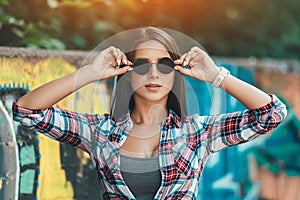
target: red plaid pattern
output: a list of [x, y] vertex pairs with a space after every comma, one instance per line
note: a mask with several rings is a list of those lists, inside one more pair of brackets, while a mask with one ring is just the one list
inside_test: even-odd
[[[272, 102], [258, 109], [210, 116], [191, 115], [182, 120], [171, 110], [167, 119], [162, 123], [159, 153], [160, 170], [162, 175], [162, 180], [161, 185], [155, 196], [155, 199], [195, 199], [198, 192], [198, 181], [200, 177], [204, 166], [210, 154], [232, 145], [248, 142], [278, 126], [283, 121], [287, 114], [286, 106], [275, 96], [271, 94]], [[56, 140], [79, 148], [89, 153], [92, 159], [95, 161], [99, 179], [104, 191], [104, 199], [135, 199], [124, 181], [120, 172], [120, 162], [119, 151], [132, 128], [133, 124], [129, 112], [122, 119], [117, 122], [113, 121], [108, 114], [100, 115], [83, 114], [55, 108], [52, 107], [44, 111], [36, 110], [30, 110], [19, 107], [14, 102], [13, 107], [14, 120], [21, 122], [22, 125], [36, 130]]]

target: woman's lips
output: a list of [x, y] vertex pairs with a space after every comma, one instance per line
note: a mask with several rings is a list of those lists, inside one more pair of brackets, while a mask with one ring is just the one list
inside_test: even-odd
[[163, 86], [157, 83], [148, 83], [150, 84], [146, 84], [145, 86], [148, 90], [155, 91], [159, 90], [160, 86], [161, 87]]

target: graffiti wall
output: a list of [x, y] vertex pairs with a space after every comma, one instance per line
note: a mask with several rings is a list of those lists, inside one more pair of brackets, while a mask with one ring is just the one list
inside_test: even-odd
[[0, 180], [0, 199], [17, 199], [18, 197], [21, 199], [34, 199], [36, 195], [36, 191], [38, 182], [38, 176], [40, 168], [39, 159], [40, 159], [39, 148], [39, 141], [36, 133], [32, 131], [26, 130], [22, 127], [16, 125], [12, 122], [10, 108], [13, 99], [17, 98], [26, 93], [26, 89], [19, 86], [16, 88], [6, 88], [5, 84], [4, 87], [0, 92], [0, 155], [1, 159], [0, 168], [1, 175]]
[[[101, 191], [93, 164], [86, 153], [69, 146], [63, 145], [40, 134], [23, 128], [12, 120], [11, 105], [14, 100], [43, 84], [57, 78], [75, 71], [81, 64], [84, 56], [66, 52], [61, 57], [59, 52], [47, 51], [48, 55], [39, 55], [44, 51], [37, 51], [27, 50], [24, 57], [22, 48], [8, 54], [4, 57], [0, 47], [0, 182], [0, 199], [47, 199], [51, 200], [58, 199], [65, 200], [78, 199], [101, 199]], [[293, 73], [274, 73], [263, 69], [257, 70], [250, 70], [239, 66], [225, 65], [231, 73], [248, 82], [255, 84], [269, 92], [275, 93], [292, 104], [289, 108], [289, 115], [286, 123], [274, 132], [271, 137], [267, 136], [249, 145], [230, 148], [211, 157], [200, 181], [199, 199], [217, 200], [222, 199], [236, 200], [247, 199], [251, 200], [260, 199], [283, 199], [285, 194], [290, 199], [295, 199], [299, 196], [300, 170], [300, 158], [299, 154], [300, 144], [300, 124], [299, 119], [300, 76]], [[111, 83], [101, 81], [83, 88], [54, 106], [84, 113], [99, 113], [108, 112], [111, 90]], [[198, 106], [202, 114], [211, 114], [213, 110], [211, 105], [217, 105], [226, 102], [226, 111], [232, 111], [244, 109], [235, 99], [216, 90], [187, 78], [189, 88], [198, 91], [195, 97], [198, 101], [206, 101], [205, 106], [202, 102]], [[290, 184], [288, 192], [284, 189]], [[188, 105], [196, 105], [193, 101]], [[189, 111], [194, 110], [190, 106]], [[78, 59], [73, 60], [72, 56]]]
[[[25, 58], [6, 58], [2, 57], [0, 60], [0, 68], [1, 72], [0, 77], [0, 199], [101, 199], [101, 192], [94, 167], [87, 154], [75, 148], [60, 144], [36, 132], [25, 129], [17, 124], [12, 119], [11, 106], [13, 101], [33, 89], [45, 83], [74, 71], [78, 68], [61, 58], [52, 57], [40, 59], [33, 62]], [[57, 107], [76, 110], [82, 112], [104, 112], [104, 108], [109, 101], [106, 92], [106, 86], [102, 84], [96, 84], [85, 88], [56, 105]], [[90, 103], [97, 100], [97, 104]], [[101, 89], [101, 93], [96, 92]]]

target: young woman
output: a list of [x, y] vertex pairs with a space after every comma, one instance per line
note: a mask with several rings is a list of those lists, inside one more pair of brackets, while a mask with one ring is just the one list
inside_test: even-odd
[[[131, 40], [125, 54], [118, 48], [111, 46], [102, 51], [92, 62], [74, 73], [48, 83], [38, 88], [17, 100], [13, 104], [14, 119], [21, 122], [25, 126], [32, 128], [54, 139], [77, 147], [89, 153], [91, 158], [95, 161], [99, 179], [103, 188], [103, 199], [195, 199], [198, 191], [198, 182], [205, 164], [210, 154], [229, 146], [247, 142], [275, 128], [286, 116], [286, 107], [274, 95], [266, 93], [234, 77], [224, 68], [218, 67], [203, 50], [195, 46], [181, 57], [172, 37], [160, 29], [151, 27], [137, 29]], [[184, 79], [183, 74], [204, 81], [212, 83], [215, 87], [219, 87], [235, 97], [249, 109], [244, 111], [211, 116], [187, 115], [186, 108]], [[118, 75], [118, 82], [110, 114], [82, 114], [51, 107], [56, 103], [80, 88], [95, 81], [111, 78]]]

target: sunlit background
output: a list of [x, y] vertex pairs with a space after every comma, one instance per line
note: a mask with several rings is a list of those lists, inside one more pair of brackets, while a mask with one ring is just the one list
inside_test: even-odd
[[[278, 96], [288, 105], [289, 113], [287, 120], [271, 134], [250, 143], [229, 148], [213, 155], [208, 162], [203, 174], [203, 178], [199, 181], [199, 200], [298, 200], [300, 195], [300, 62], [300, 0], [143, 0], [0, 0], [0, 199], [39, 199], [44, 200], [101, 199], [101, 194], [93, 165], [87, 155], [83, 152], [51, 140], [41, 134], [26, 130], [11, 120], [11, 104], [13, 100], [47, 82], [76, 70], [90, 51], [107, 38], [123, 31], [144, 26], [154, 26], [172, 29], [184, 33], [199, 42], [218, 63], [223, 65], [239, 78]], [[104, 82], [87, 88], [59, 103], [57, 107], [72, 109], [82, 112], [90, 112], [103, 113], [110, 101], [111, 89], [111, 82]], [[233, 98], [200, 82], [187, 78], [191, 86], [197, 93], [201, 114], [211, 114], [212, 106], [226, 105], [226, 111], [237, 111], [245, 108]], [[188, 101], [189, 110], [193, 110], [195, 102]]]
[[299, 0], [287, 0], [283, 1], [277, 0], [216, 0], [212, 1], [202, 0], [76, 0], [28, 0], [24, 1], [8, 0], [0, 0], [0, 45], [11, 46], [24, 46], [32, 48], [61, 49], [90, 49], [107, 37], [128, 29], [149, 25], [170, 28], [185, 33], [198, 41], [213, 55], [270, 57], [285, 58], [300, 58], [300, 27]]

